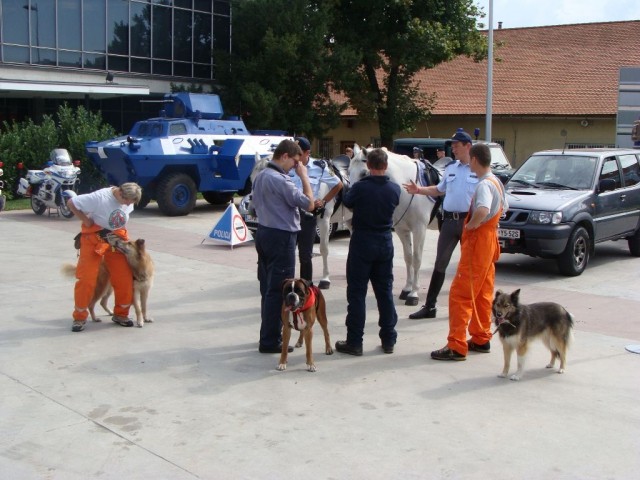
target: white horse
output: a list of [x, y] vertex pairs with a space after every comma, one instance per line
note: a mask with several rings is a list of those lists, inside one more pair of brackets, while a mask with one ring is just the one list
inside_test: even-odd
[[[434, 204], [433, 200], [423, 195], [412, 195], [406, 192], [402, 185], [411, 181], [418, 183], [419, 169], [417, 164], [407, 156], [397, 154], [387, 151], [388, 157], [388, 168], [386, 173], [392, 181], [400, 186], [401, 190], [400, 201], [394, 212], [393, 219], [393, 226], [396, 233], [402, 242], [406, 271], [406, 281], [399, 298], [405, 301], [406, 305], [418, 305], [418, 282], [426, 231]], [[356, 145], [354, 149], [355, 153], [350, 163], [349, 172], [351, 185], [369, 173], [366, 163], [366, 151], [361, 149]]]
[[[337, 199], [341, 197], [341, 191], [337, 197], [333, 199], [325, 205], [325, 211], [323, 215], [317, 217], [317, 231], [320, 242], [319, 247], [323, 262], [323, 270], [322, 277], [317, 286], [322, 289], [330, 289], [330, 277], [328, 263], [330, 234], [331, 236], [334, 225], [345, 224], [350, 227], [352, 212], [341, 205], [336, 209]], [[257, 155], [255, 165], [250, 175], [252, 183], [255, 179], [256, 175], [265, 168], [271, 157], [259, 158]], [[342, 176], [341, 179], [343, 183], [348, 182], [347, 172], [344, 168], [340, 168], [340, 164], [332, 164], [332, 162], [327, 162], [327, 168], [333, 168], [335, 173]], [[319, 188], [314, 194], [318, 198], [322, 198], [327, 194], [329, 190], [326, 184], [322, 183]], [[339, 172], [335, 172], [336, 168]]]

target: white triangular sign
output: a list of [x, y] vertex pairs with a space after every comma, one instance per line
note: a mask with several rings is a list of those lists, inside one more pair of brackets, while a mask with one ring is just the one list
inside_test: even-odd
[[235, 204], [231, 203], [226, 210], [220, 219], [210, 232], [208, 236], [212, 240], [224, 243], [232, 246], [244, 243], [253, 240], [252, 235], [238, 211]]

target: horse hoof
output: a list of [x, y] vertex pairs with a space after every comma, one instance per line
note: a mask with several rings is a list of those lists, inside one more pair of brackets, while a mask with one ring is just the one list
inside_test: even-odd
[[405, 305], [410, 306], [417, 306], [419, 302], [417, 297], [410, 297], [405, 300]]
[[325, 280], [321, 280], [318, 285], [318, 288], [321, 289], [329, 289], [330, 287], [330, 281]]
[[[399, 294], [399, 299], [402, 300], [407, 300], [408, 297], [410, 293], [410, 291], [408, 291], [402, 290], [400, 296]], [[417, 303], [416, 304], [417, 306]]]

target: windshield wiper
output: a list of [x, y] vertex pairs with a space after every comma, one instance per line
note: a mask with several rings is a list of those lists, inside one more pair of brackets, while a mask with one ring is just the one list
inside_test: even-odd
[[570, 186], [554, 182], [538, 182], [538, 185], [546, 186], [554, 188], [562, 189], [577, 190], [577, 188]]
[[537, 185], [524, 180], [511, 178], [509, 182], [515, 182], [528, 186], [535, 188], [539, 188]]

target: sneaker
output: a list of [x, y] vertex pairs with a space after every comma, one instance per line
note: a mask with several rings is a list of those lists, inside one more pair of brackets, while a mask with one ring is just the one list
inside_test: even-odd
[[[281, 353], [282, 351], [282, 345], [280, 344], [281, 345], [270, 347], [265, 347], [261, 345], [259, 345], [259, 352], [262, 353], [272, 354], [275, 353]], [[289, 353], [293, 352], [294, 348], [292, 346], [288, 346], [287, 350]]]
[[435, 360], [452, 361], [462, 361], [466, 360], [466, 356], [459, 353], [446, 347], [436, 350], [431, 352], [431, 358]]
[[113, 315], [112, 317], [112, 321], [124, 327], [132, 327], [133, 325], [133, 321], [127, 317], [117, 316], [119, 315]]
[[471, 351], [483, 353], [490, 353], [490, 343], [489, 341], [483, 344], [477, 344], [471, 340], [467, 340], [468, 349]]
[[436, 317], [436, 307], [430, 307], [426, 305], [424, 305], [420, 310], [416, 312], [409, 315], [410, 320], [411, 319], [415, 319], [434, 318]]
[[393, 354], [394, 352], [394, 345], [388, 345], [382, 344], [381, 347], [384, 353], [387, 354]]
[[79, 321], [74, 321], [72, 325], [71, 331], [74, 332], [79, 332], [83, 331], [85, 326], [85, 322]]
[[363, 346], [357, 347], [350, 345], [345, 341], [336, 341], [335, 348], [338, 352], [356, 356], [362, 356], [363, 352], [362, 347]]

